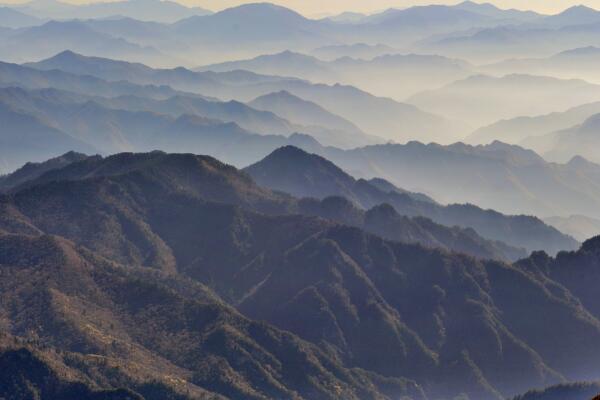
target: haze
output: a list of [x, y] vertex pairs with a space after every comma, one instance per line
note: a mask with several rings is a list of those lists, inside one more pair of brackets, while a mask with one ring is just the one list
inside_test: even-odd
[[32, 0], [0, 6], [0, 400], [460, 400], [600, 400], [600, 39], [600, 0], [490, 0], [271, 0], [277, 4], [232, 0], [113, 0], [106, 2]]

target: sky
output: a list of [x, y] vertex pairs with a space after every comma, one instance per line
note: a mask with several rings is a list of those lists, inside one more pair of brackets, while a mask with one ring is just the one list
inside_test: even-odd
[[[463, 0], [249, 0], [172, 0], [191, 6], [200, 6], [215, 11], [246, 3], [266, 1], [282, 5], [293, 9], [307, 16], [320, 16], [334, 14], [346, 11], [351, 11], [367, 13], [380, 11], [391, 7], [400, 8], [416, 5], [431, 4], [455, 4]], [[573, 5], [583, 4], [600, 10], [600, 0], [489, 0], [487, 1], [503, 8], [529, 9], [544, 13], [557, 13]], [[72, 3], [85, 3], [99, 0], [60, 0]], [[21, 3], [28, 0], [2, 0], [0, 3]], [[481, 0], [474, 0], [481, 3]]]

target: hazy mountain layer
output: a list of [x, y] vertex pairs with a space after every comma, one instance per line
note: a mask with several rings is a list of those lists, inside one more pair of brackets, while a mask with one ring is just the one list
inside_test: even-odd
[[[501, 119], [507, 119], [525, 115], [536, 115], [565, 110], [577, 106], [597, 101], [600, 96], [600, 87], [581, 80], [563, 80], [547, 77], [514, 74], [498, 78], [487, 76], [473, 76], [464, 80], [458, 81], [437, 90], [423, 92], [410, 98], [410, 102], [425, 110], [452, 118], [466, 121], [479, 126], [490, 124]], [[514, 95], [519, 92], [519, 96]]]
[[142, 20], [165, 22], [174, 22], [183, 18], [199, 15], [210, 14], [210, 11], [197, 7], [186, 7], [177, 2], [166, 1], [146, 0], [131, 0], [127, 1], [117, 1], [108, 3], [74, 4], [56, 1], [33, 1], [17, 5], [17, 8], [28, 14], [36, 16], [40, 18], [47, 18], [63, 20], [66, 19], [89, 19], [94, 18], [98, 19], [111, 18], [118, 16], [135, 18]]
[[321, 149], [317, 152], [354, 176], [366, 178], [381, 177], [401, 187], [412, 191], [426, 193], [444, 203], [468, 203], [510, 214], [536, 215], [540, 217], [579, 214], [596, 217], [598, 213], [598, 165], [577, 160], [564, 164], [549, 163], [532, 151], [498, 142], [483, 146], [470, 146], [459, 143], [448, 146], [413, 142], [405, 145], [378, 145], [347, 151], [340, 151], [333, 149]]
[[345, 57], [330, 61], [323, 61], [314, 57], [287, 51], [279, 54], [261, 56], [253, 59], [215, 64], [202, 67], [198, 70], [207, 71], [222, 71], [245, 70], [265, 74], [298, 77], [312, 81], [331, 84], [340, 83], [345, 83], [354, 85], [376, 95], [389, 97], [402, 100], [420, 91], [427, 89], [434, 89], [459, 79], [465, 78], [472, 74], [473, 67], [466, 62], [433, 55], [401, 54], [385, 54], [368, 60]]
[[[280, 91], [286, 91], [305, 100], [310, 101], [335, 114], [350, 121], [363, 131], [374, 136], [401, 141], [414, 136], [416, 131], [423, 140], [435, 139], [448, 142], [464, 136], [468, 129], [465, 124], [424, 112], [412, 105], [397, 102], [387, 98], [377, 97], [351, 86], [314, 84], [294, 78], [285, 78], [255, 74], [250, 72], [238, 71], [217, 73], [211, 72], [194, 72], [181, 68], [167, 70], [163, 69], [153, 69], [143, 65], [111, 60], [86, 57], [67, 52], [45, 61], [30, 65], [43, 69], [63, 69], [75, 74], [87, 74], [112, 81], [124, 79], [129, 79], [138, 84], [170, 85], [179, 90], [194, 91], [205, 96], [211, 96], [223, 99], [236, 99], [242, 101], [251, 101], [257, 97]], [[363, 112], [357, 113], [357, 108]]]
[[556, 112], [544, 115], [536, 116], [522, 116], [506, 120], [502, 120], [481, 128], [472, 133], [466, 140], [470, 143], [479, 144], [487, 144], [497, 140], [512, 144], [519, 144], [527, 139], [540, 136], [564, 129], [570, 128], [581, 123], [593, 115], [600, 112], [600, 102], [596, 102], [575, 107], [563, 112]]
[[600, 125], [600, 114], [594, 114], [576, 126], [535, 137], [526, 138], [522, 143], [526, 146], [532, 148], [542, 154], [547, 159], [558, 162], [566, 162], [577, 156], [586, 158], [594, 162], [600, 162], [600, 158], [595, 150], [600, 143], [598, 136]]
[[[399, 214], [411, 217], [419, 216], [429, 218], [438, 223], [450, 227], [456, 226], [473, 229], [479, 234], [492, 241], [501, 241], [517, 248], [525, 247], [528, 251], [543, 250], [553, 253], [563, 250], [575, 249], [579, 246], [575, 240], [546, 225], [537, 218], [522, 216], [507, 216], [491, 210], [484, 210], [472, 205], [462, 205], [458, 204], [443, 206], [419, 195], [401, 190], [382, 180], [374, 181], [356, 180], [332, 163], [316, 155], [312, 155], [295, 148], [284, 148], [276, 151], [261, 161], [245, 169], [260, 185], [292, 194], [298, 197], [311, 197], [322, 199], [331, 196], [343, 196], [358, 206], [367, 209], [383, 204], [388, 204], [394, 207]], [[346, 223], [354, 218], [359, 226], [363, 226], [363, 221], [356, 211], [344, 212], [345, 205], [339, 205], [339, 210], [335, 212], [335, 202], [331, 201], [329, 207], [333, 214], [352, 215], [352, 217], [331, 218], [341, 220]], [[383, 208], [379, 212], [369, 211], [366, 215], [376, 217], [370, 220], [391, 221], [399, 217]], [[392, 231], [400, 229], [390, 226], [384, 230], [380, 223], [374, 232], [389, 238]], [[520, 253], [512, 250], [503, 257], [523, 257]], [[410, 242], [408, 236], [392, 237], [392, 239]], [[449, 246], [459, 251], [474, 254], [466, 248]], [[418, 241], [427, 245], [427, 240]], [[473, 239], [463, 239], [466, 243]], [[317, 210], [325, 208], [318, 205]]]
[[584, 241], [590, 238], [600, 235], [600, 220], [595, 219], [579, 215], [573, 215], [575, 216], [563, 217], [554, 217], [546, 218], [544, 222], [573, 237], [580, 241]]

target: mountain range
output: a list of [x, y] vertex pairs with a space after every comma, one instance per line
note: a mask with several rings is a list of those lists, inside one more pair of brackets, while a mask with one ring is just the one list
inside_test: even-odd
[[[353, 20], [309, 19], [290, 9], [267, 3], [241, 5], [214, 13], [195, 7], [186, 7], [173, 2], [152, 0], [119, 1], [108, 4], [100, 3], [77, 5], [47, 0], [11, 6], [11, 10], [41, 21], [53, 20], [57, 21], [80, 20], [88, 27], [115, 39], [120, 38], [132, 43], [154, 48], [159, 52], [175, 59], [198, 65], [211, 63], [215, 60], [229, 61], [233, 58], [250, 58], [291, 49], [308, 52], [318, 47], [348, 45], [359, 43], [378, 43], [391, 48], [412, 46], [413, 42], [437, 34], [443, 35], [463, 29], [492, 28], [512, 23], [517, 24], [545, 21], [543, 17], [530, 12], [522, 12], [515, 10], [502, 10], [489, 5], [466, 2], [455, 6], [419, 6], [402, 9], [389, 9], [377, 14], [357, 18]], [[32, 43], [15, 41], [10, 48], [16, 50], [19, 42], [31, 50], [22, 56], [32, 57], [34, 49], [44, 50], [43, 46]], [[164, 65], [165, 59], [146, 57], [157, 65]], [[89, 55], [115, 57], [115, 54], [88, 52]], [[1, 53], [4, 60], [12, 54], [8, 50]], [[40, 24], [24, 21], [24, 24]], [[31, 58], [23, 61], [35, 61]], [[135, 61], [145, 60], [141, 57]]]
[[537, 75], [551, 76], [568, 79], [584, 79], [594, 82], [599, 82], [598, 77], [597, 69], [600, 62], [600, 48], [592, 46], [566, 50], [546, 58], [512, 59], [481, 67], [485, 71], [491, 73], [500, 74], [515, 73]]
[[570, 235], [580, 241], [584, 241], [600, 234], [600, 220], [599, 220], [581, 215], [574, 215], [567, 217], [554, 217], [546, 218], [544, 222], [554, 227], [560, 231]]
[[20, 63], [35, 60], [37, 61], [54, 55], [66, 49], [70, 49], [87, 54], [148, 62], [154, 62], [165, 56], [155, 48], [148, 46], [142, 46], [122, 38], [99, 32], [83, 22], [74, 20], [70, 21], [50, 21], [43, 24], [0, 36], [0, 54], [3, 61]]
[[[561, 253], [555, 260], [541, 252], [512, 265], [381, 239], [358, 228], [292, 213], [293, 197], [257, 187], [247, 175], [209, 157], [155, 153], [86, 158], [45, 172], [3, 196], [0, 221], [1, 302], [6, 348], [0, 360], [9, 360], [9, 375], [20, 390], [69, 390], [69, 382], [105, 390], [123, 388], [144, 397], [157, 393], [184, 398], [218, 396], [226, 398], [394, 398], [400, 396], [416, 399], [463, 395], [483, 400], [510, 397], [533, 387], [579, 379], [593, 371], [598, 354], [592, 351], [600, 337], [599, 313], [591, 287], [599, 251], [597, 240], [587, 241], [577, 252]], [[61, 385], [47, 386], [63, 376]], [[23, 362], [38, 367], [22, 369]]]
[[[295, 78], [284, 78], [241, 71], [223, 72], [194, 72], [183, 68], [171, 69], [153, 69], [143, 65], [111, 60], [85, 57], [68, 51], [47, 60], [27, 66], [43, 70], [59, 69], [75, 74], [93, 76], [111, 81], [129, 79], [134, 83], [145, 85], [168, 85], [178, 90], [192, 91], [198, 94], [223, 99], [235, 99], [241, 101], [251, 101], [257, 97], [282, 91], [286, 91], [305, 100], [310, 101], [335, 114], [350, 121], [367, 134], [392, 140], [405, 141], [407, 137], [417, 131], [424, 141], [434, 137], [446, 142], [462, 136], [466, 130], [465, 124], [424, 112], [413, 105], [397, 102], [387, 98], [377, 97], [351, 86], [337, 84], [333, 85], [315, 84]], [[355, 109], [362, 109], [363, 113], [356, 113]], [[441, 138], [439, 132], [444, 132], [445, 138]]]
[[[559, 14], [545, 18], [538, 19], [530, 23], [507, 23], [494, 26], [467, 29], [443, 35], [435, 35], [423, 40], [415, 46], [422, 50], [451, 57], [456, 57], [470, 60], [475, 63], [488, 64], [500, 63], [506, 59], [517, 58], [529, 58], [533, 57], [546, 58], [558, 53], [576, 48], [599, 45], [597, 34], [599, 28], [598, 19], [598, 11], [585, 7], [579, 7], [575, 6]], [[572, 18], [571, 13], [587, 14], [587, 16]]]
[[[438, 89], [417, 94], [407, 101], [425, 110], [459, 120], [468, 121], [477, 126], [482, 126], [490, 124], [502, 119], [508, 119], [528, 115], [537, 115], [563, 111], [573, 107], [597, 101], [600, 96], [600, 86], [592, 84], [582, 80], [563, 80], [551, 77], [511, 74], [499, 78], [482, 75], [472, 76], [463, 80], [457, 81]], [[517, 91], [521, 94], [516, 99], [514, 95]]]
[[442, 203], [468, 203], [510, 214], [536, 215], [540, 217], [581, 214], [594, 218], [597, 214], [598, 194], [598, 165], [578, 157], [565, 164], [549, 163], [531, 150], [497, 141], [488, 145], [472, 146], [459, 143], [447, 146], [410, 142], [404, 145], [396, 144], [377, 145], [343, 151], [332, 148], [320, 148], [309, 150], [326, 158], [354, 176], [369, 179], [375, 177], [383, 178], [398, 186], [414, 192], [426, 193]]
[[580, 124], [561, 130], [538, 136], [528, 138], [522, 141], [523, 145], [531, 148], [542, 154], [549, 160], [560, 162], [564, 162], [572, 159], [575, 157], [582, 157], [590, 160], [594, 162], [600, 162], [600, 158], [594, 150], [599, 143], [598, 132], [600, 128], [600, 114], [594, 114], [585, 120]]
[[0, 26], [8, 28], [20, 28], [24, 27], [37, 25], [41, 23], [41, 21], [34, 17], [23, 13], [8, 7], [0, 7]]
[[563, 130], [580, 124], [595, 114], [600, 113], [600, 102], [595, 102], [571, 108], [565, 111], [535, 116], [521, 116], [514, 118], [498, 121], [492, 124], [478, 129], [468, 136], [466, 141], [475, 144], [487, 144], [497, 140], [501, 140], [507, 143], [514, 144], [521, 144], [525, 140], [531, 138], [545, 135], [559, 130]]
[[210, 11], [197, 7], [187, 7], [178, 2], [151, 0], [140, 0], [118, 1], [106, 3], [100, 2], [85, 4], [75, 4], [52, 0], [33, 0], [13, 7], [22, 12], [43, 19], [54, 19], [58, 20], [77, 19], [89, 19], [94, 18], [99, 19], [119, 17], [130, 17], [145, 21], [172, 22], [196, 15], [203, 15], [210, 14]]
[[[359, 59], [346, 56], [330, 61], [324, 61], [312, 56], [287, 51], [277, 54], [260, 56], [253, 59], [214, 64], [201, 67], [196, 70], [222, 72], [238, 70], [246, 70], [262, 74], [297, 77], [316, 82], [333, 84], [342, 82], [354, 85], [376, 95], [394, 98], [401, 101], [409, 96], [425, 89], [434, 89], [457, 80], [466, 78], [472, 74], [474, 67], [465, 61], [432, 55], [390, 53], [367, 59]], [[399, 84], [391, 84], [397, 80]]]
[[[508, 216], [489, 210], [484, 210], [472, 205], [455, 205], [442, 206], [423, 194], [407, 192], [382, 179], [357, 180], [326, 159], [314, 154], [309, 154], [297, 148], [289, 147], [277, 150], [264, 159], [244, 169], [260, 185], [274, 190], [286, 192], [295, 196], [322, 199], [334, 196], [344, 197], [360, 208], [367, 209], [385, 204], [391, 205], [400, 215], [414, 217], [425, 217], [445, 226], [471, 229], [491, 241], [503, 242], [517, 248], [524, 247], [527, 251], [544, 250], [550, 253], [555, 253], [562, 250], [575, 250], [579, 244], [571, 238], [551, 228], [536, 218], [521, 216]], [[380, 218], [391, 220], [395, 219], [394, 212], [384, 214], [385, 209], [380, 209]], [[410, 238], [403, 237], [393, 239], [408, 242]], [[379, 228], [375, 233], [385, 236]], [[344, 223], [352, 218], [342, 218]], [[472, 253], [462, 248], [462, 252]]]

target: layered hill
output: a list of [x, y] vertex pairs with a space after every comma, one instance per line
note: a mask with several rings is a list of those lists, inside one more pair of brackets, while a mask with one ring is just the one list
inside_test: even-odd
[[594, 114], [581, 123], [563, 130], [559, 130], [540, 136], [527, 138], [523, 141], [523, 145], [530, 147], [543, 154], [545, 158], [558, 162], [568, 162], [575, 157], [582, 157], [594, 162], [600, 162], [600, 158], [593, 149], [595, 149], [599, 143], [598, 132], [600, 125], [600, 114]]
[[[286, 91], [304, 100], [312, 102], [333, 113], [350, 121], [367, 134], [393, 140], [406, 141], [408, 137], [414, 137], [414, 132], [419, 132], [419, 136], [427, 139], [436, 138], [447, 141], [462, 137], [469, 129], [463, 122], [447, 119], [421, 110], [413, 105], [375, 96], [353, 86], [337, 84], [333, 85], [315, 84], [295, 78], [284, 78], [266, 75], [259, 75], [248, 71], [212, 72], [194, 72], [183, 68], [169, 69], [153, 69], [144, 65], [112, 60], [86, 57], [68, 52], [28, 66], [44, 70], [61, 69], [74, 74], [89, 75], [110, 81], [128, 79], [139, 85], [168, 85], [179, 90], [192, 91], [198, 94], [224, 99], [234, 99], [245, 102], [267, 94]], [[362, 109], [362, 113], [355, 113], [356, 109]], [[440, 132], [444, 132], [444, 136], [440, 137]]]
[[427, 193], [444, 204], [469, 203], [508, 214], [524, 215], [535, 215], [542, 218], [560, 215], [586, 215], [593, 218], [597, 217], [597, 206], [599, 199], [597, 165], [578, 158], [566, 164], [549, 163], [533, 151], [500, 142], [494, 142], [488, 145], [472, 146], [459, 143], [447, 146], [411, 142], [404, 145], [395, 144], [377, 145], [346, 151], [323, 148], [309, 151], [323, 156], [354, 176], [366, 178], [380, 177], [411, 191]]
[[[292, 144], [311, 147], [315, 140], [308, 136], [295, 133], [294, 125], [271, 113], [256, 110], [238, 102], [219, 102], [181, 95], [161, 100], [131, 95], [115, 97], [102, 97], [50, 89], [32, 90], [10, 87], [0, 90], [0, 106], [4, 110], [7, 133], [3, 137], [5, 145], [0, 150], [0, 155], [3, 159], [2, 171], [8, 172], [17, 168], [27, 160], [40, 161], [74, 150], [91, 154], [98, 152], [108, 154], [126, 150], [137, 151], [149, 151], [157, 149], [172, 151], [192, 151], [209, 153], [239, 166], [245, 166], [283, 145]], [[281, 132], [278, 134], [259, 134], [245, 128], [255, 128], [264, 132]], [[321, 137], [330, 138], [327, 129], [323, 129]], [[345, 136], [337, 130], [335, 135]]]
[[529, 251], [544, 249], [552, 254], [562, 250], [574, 249], [579, 246], [574, 239], [563, 234], [534, 217], [518, 216], [507, 216], [491, 210], [484, 210], [475, 206], [455, 204], [447, 206], [440, 205], [422, 196], [399, 189], [384, 181], [374, 182], [362, 179], [356, 180], [334, 164], [317, 155], [307, 153], [297, 148], [284, 148], [276, 151], [261, 161], [245, 169], [260, 185], [276, 190], [280, 190], [301, 197], [311, 197], [322, 199], [331, 196], [343, 196], [364, 209], [387, 203], [393, 206], [399, 214], [412, 217], [417, 216], [427, 217], [440, 224], [473, 229], [487, 239], [500, 241], [516, 247], [524, 247]]
[[595, 114], [600, 113], [600, 103], [596, 102], [575, 107], [562, 112], [556, 112], [548, 114], [535, 116], [522, 116], [505, 120], [498, 121], [490, 125], [480, 128], [471, 134], [465, 141], [475, 144], [487, 144], [497, 140], [512, 144], [519, 144], [528, 139], [541, 136], [552, 133], [556, 131], [571, 128], [581, 123]]
[[[478, 75], [454, 82], [441, 88], [423, 92], [411, 97], [408, 102], [414, 104], [424, 110], [451, 118], [467, 121], [476, 126], [482, 126], [490, 124], [502, 119], [508, 119], [526, 115], [537, 115], [563, 111], [581, 105], [597, 101], [600, 91], [600, 86], [578, 79], [560, 79], [544, 76], [538, 76], [519, 74], [511, 74], [501, 77], [494, 77], [482, 75]], [[519, 98], [514, 97], [515, 92], [520, 94]]]
[[401, 101], [418, 92], [427, 89], [434, 89], [459, 79], [463, 79], [471, 75], [474, 68], [465, 61], [432, 55], [410, 54], [400, 54], [396, 51], [367, 59], [358, 59], [346, 56], [330, 61], [325, 61], [308, 55], [286, 51], [281, 53], [261, 56], [251, 59], [209, 65], [198, 68], [199, 71], [212, 71], [221, 72], [239, 70], [246, 70], [262, 74], [297, 77], [315, 82], [333, 84], [342, 82], [356, 86], [376, 95], [390, 97]]

